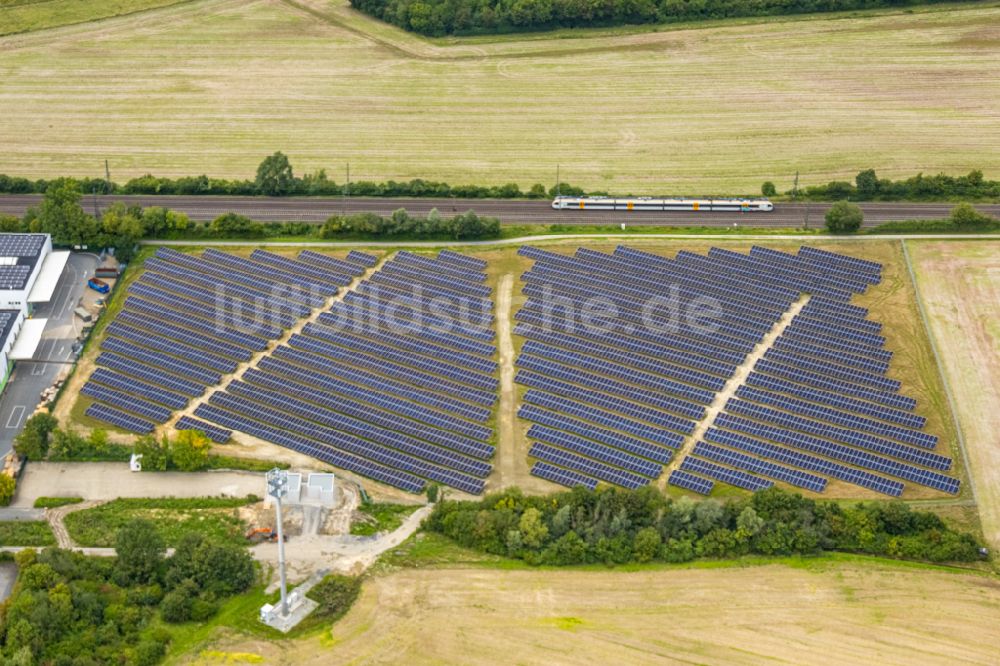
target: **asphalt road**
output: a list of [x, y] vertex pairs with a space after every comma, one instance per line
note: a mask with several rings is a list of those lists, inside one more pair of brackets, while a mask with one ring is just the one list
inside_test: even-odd
[[74, 315], [74, 310], [84, 289], [87, 277], [91, 276], [98, 263], [98, 256], [91, 254], [72, 253], [50, 301], [35, 308], [34, 317], [48, 319], [33, 361], [19, 361], [15, 363], [13, 373], [0, 397], [0, 457], [6, 455], [25, 421], [33, 412], [39, 401], [42, 390], [53, 384], [58, 374], [74, 356], [71, 348], [81, 325]]
[[[401, 207], [414, 214], [423, 215], [435, 208], [445, 215], [472, 210], [480, 214], [497, 217], [505, 224], [648, 225], [671, 226], [729, 226], [734, 224], [758, 227], [796, 228], [821, 225], [829, 204], [820, 203], [804, 204], [778, 203], [771, 213], [650, 212], [554, 210], [548, 200], [433, 199], [421, 198], [330, 198], [314, 197], [288, 198], [217, 196], [85, 196], [83, 203], [88, 212], [101, 211], [116, 200], [143, 206], [162, 206], [186, 213], [192, 220], [207, 221], [227, 212], [235, 212], [263, 222], [280, 221], [323, 222], [333, 214], [367, 212], [386, 215]], [[861, 203], [867, 227], [894, 220], [943, 218], [947, 216], [954, 204], [888, 203]], [[41, 195], [2, 195], [0, 199], [0, 213], [22, 216], [27, 208], [40, 203]], [[980, 210], [1000, 217], [1000, 204], [980, 205]]]

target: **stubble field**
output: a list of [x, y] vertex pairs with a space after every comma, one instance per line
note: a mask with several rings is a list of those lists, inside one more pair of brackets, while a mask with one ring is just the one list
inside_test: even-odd
[[1000, 409], [1000, 254], [996, 243], [948, 242], [910, 242], [909, 248], [921, 296], [953, 395], [969, 459], [969, 467], [975, 487], [984, 537], [996, 548], [1000, 548]]
[[264, 663], [339, 664], [532, 664], [832, 664], [836, 663], [919, 664], [993, 663], [999, 646], [993, 628], [1000, 619], [1000, 585], [993, 578], [909, 568], [873, 560], [855, 562], [824, 562], [726, 568], [686, 568], [629, 572], [562, 570], [518, 571], [472, 568], [411, 569], [367, 579], [358, 602], [327, 636], [291, 642], [263, 642], [240, 635], [219, 639], [180, 662], [200, 665], [236, 652]]
[[1000, 111], [1000, 6], [984, 4], [855, 17], [818, 17], [663, 30], [581, 32], [430, 43], [355, 14], [340, 0], [196, 0], [129, 16], [0, 38], [0, 117], [4, 117], [4, 151], [0, 171], [32, 177], [102, 175], [105, 158], [116, 181], [142, 174], [249, 177], [262, 156], [279, 149], [289, 154], [300, 172], [324, 167], [337, 179], [349, 160], [353, 179], [426, 177], [458, 183], [554, 182], [557, 162], [564, 180], [590, 187], [631, 191], [755, 192], [766, 177], [787, 189], [796, 170], [805, 184], [845, 177], [873, 165], [883, 177], [981, 167], [994, 178], [1000, 158], [1000, 136], [994, 131]]

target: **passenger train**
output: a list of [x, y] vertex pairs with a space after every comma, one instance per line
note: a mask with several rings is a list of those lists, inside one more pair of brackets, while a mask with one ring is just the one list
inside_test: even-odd
[[719, 212], [772, 212], [775, 206], [768, 200], [763, 198], [749, 199], [725, 198], [712, 199], [686, 198], [657, 198], [645, 197], [629, 198], [556, 196], [551, 206], [558, 210], [568, 209], [614, 211], [696, 211]]

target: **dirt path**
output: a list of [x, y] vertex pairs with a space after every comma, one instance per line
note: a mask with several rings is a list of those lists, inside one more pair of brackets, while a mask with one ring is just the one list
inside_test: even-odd
[[738, 366], [721, 391], [716, 394], [711, 404], [707, 407], [705, 415], [697, 424], [694, 430], [671, 460], [658, 481], [658, 486], [663, 489], [671, 472], [679, 467], [683, 460], [712, 425], [729, 400], [744, 383], [756, 364], [773, 345], [809, 300], [809, 295], [804, 295], [793, 303], [772, 328], [747, 356], [742, 364]]
[[995, 550], [1000, 548], [1000, 243], [922, 242], [907, 244], [918, 292], [941, 369], [946, 379], [949, 395], [961, 432], [961, 453], [967, 458], [985, 538]]
[[45, 510], [45, 517], [49, 524], [60, 548], [75, 548], [77, 545], [69, 535], [64, 522], [66, 516], [71, 513], [92, 508], [104, 504], [108, 500], [92, 500], [63, 506]]
[[[390, 533], [377, 535], [373, 537], [362, 537], [350, 535], [301, 537], [291, 541], [287, 551], [287, 570], [290, 578], [301, 580], [322, 569], [357, 575], [373, 564], [379, 555], [388, 550], [396, 547], [412, 535], [433, 509], [433, 505], [426, 505], [417, 510], [405, 519], [400, 527]], [[277, 543], [262, 543], [253, 547], [252, 552], [256, 560], [277, 566], [278, 554]]]
[[515, 450], [516, 444], [515, 430], [516, 424], [516, 397], [514, 381], [514, 363], [515, 353], [512, 338], [511, 315], [512, 294], [514, 279], [514, 274], [504, 274], [500, 280], [497, 291], [496, 321], [500, 368], [500, 387], [501, 391], [497, 419], [497, 438], [498, 442], [497, 463], [500, 472], [499, 483], [501, 488], [514, 484], [518, 477], [516, 466], [526, 462], [521, 452]]

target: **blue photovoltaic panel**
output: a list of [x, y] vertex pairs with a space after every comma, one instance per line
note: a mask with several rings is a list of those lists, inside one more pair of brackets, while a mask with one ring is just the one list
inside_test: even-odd
[[[474, 421], [483, 422], [489, 418], [490, 410], [480, 406], [471, 405], [436, 392], [417, 388], [395, 380], [368, 372], [347, 364], [324, 359], [308, 352], [286, 347], [282, 347], [275, 350], [273, 357], [291, 361], [343, 379], [446, 411], [452, 412]], [[289, 342], [297, 347], [303, 344], [303, 340], [297, 339]]]
[[255, 278], [272, 279], [277, 282], [286, 285], [294, 285], [294, 289], [289, 290], [288, 297], [293, 300], [303, 303], [312, 307], [322, 307], [325, 302], [324, 296], [332, 296], [338, 292], [338, 288], [326, 282], [307, 277], [300, 276], [291, 269], [280, 268], [270, 264], [265, 264], [245, 258], [225, 253], [210, 248], [205, 250], [202, 258], [213, 264], [220, 265], [235, 271], [240, 271]]
[[478, 476], [486, 477], [493, 467], [487, 463], [469, 458], [443, 448], [422, 442], [416, 438], [348, 416], [318, 405], [273, 391], [268, 391], [236, 380], [227, 387], [228, 392], [310, 420], [391, 447], [408, 454], [427, 459], [433, 462]]
[[255, 249], [250, 256], [251, 260], [265, 264], [272, 265], [288, 273], [305, 276], [312, 280], [336, 287], [349, 285], [353, 280], [353, 276], [344, 273], [321, 269], [313, 265], [259, 249]]
[[443, 262], [455, 264], [473, 270], [485, 271], [488, 265], [487, 261], [458, 253], [446, 249], [440, 251], [438, 255], [438, 260]]
[[432, 268], [424, 266], [417, 266], [410, 262], [393, 259], [385, 264], [379, 273], [394, 276], [398, 279], [410, 280], [419, 284], [425, 284], [454, 293], [461, 296], [485, 298], [490, 296], [492, 290], [488, 287], [471, 281], [456, 279], [450, 275], [442, 275]]
[[588, 475], [629, 489], [634, 489], [648, 484], [650, 480], [638, 475], [553, 447], [538, 443], [534, 443], [529, 452], [530, 456], [583, 472]]
[[670, 460], [671, 451], [643, 443], [639, 446], [631, 447], [619, 446], [630, 454], [567, 432], [563, 432], [543, 425], [533, 424], [528, 432], [528, 437], [567, 449], [655, 479], [662, 471], [662, 464], [656, 464], [636, 456], [642, 456], [664, 463]]
[[212, 322], [193, 315], [189, 312], [180, 312], [164, 307], [160, 304], [133, 296], [129, 296], [125, 302], [125, 312], [139, 312], [145, 316], [167, 322], [180, 323], [185, 329], [189, 329], [194, 332], [214, 337], [224, 342], [256, 351], [263, 351], [267, 348], [268, 340], [263, 337], [239, 331], [219, 321]]
[[513, 330], [514, 334], [530, 339], [523, 348], [534, 353], [558, 359], [568, 364], [593, 370], [652, 388], [658, 388], [684, 397], [698, 404], [709, 404], [714, 398], [714, 391], [696, 388], [661, 376], [671, 367], [651, 358], [621, 350], [610, 346], [557, 333], [545, 332], [535, 326], [518, 323]]
[[891, 456], [919, 464], [944, 470], [950, 469], [952, 462], [950, 458], [916, 447], [895, 442], [849, 429], [832, 426], [808, 418], [786, 413], [732, 397], [725, 406], [727, 411], [781, 426], [790, 430], [795, 430], [871, 450], [877, 453]]
[[159, 405], [154, 404], [121, 391], [106, 387], [89, 380], [81, 389], [81, 394], [89, 396], [104, 403], [121, 408], [152, 420], [158, 423], [162, 423], [169, 419], [171, 414], [170, 410]]
[[901, 442], [929, 449], [937, 448], [938, 437], [909, 428], [905, 428], [834, 409], [750, 387], [742, 386], [737, 390], [736, 395], [741, 398], [776, 407], [799, 416], [806, 416], [860, 431], [894, 439]]
[[355, 250], [351, 250], [346, 257], [346, 261], [369, 268], [374, 267], [378, 261], [378, 257]]
[[827, 483], [825, 478], [758, 459], [752, 456], [702, 442], [698, 442], [693, 450], [692, 455], [716, 461], [735, 468], [762, 475], [819, 493], [824, 491]]
[[421, 312], [438, 312], [468, 326], [490, 329], [495, 318], [491, 310], [493, 305], [489, 303], [477, 309], [470, 308], [452, 300], [420, 294], [409, 290], [383, 284], [374, 284], [363, 281], [355, 290], [345, 296], [345, 301], [349, 302], [358, 296], [379, 304], [383, 308], [415, 309]]
[[[498, 369], [495, 361], [476, 355], [453, 351], [445, 346], [394, 334], [378, 331], [368, 331], [364, 337], [364, 341], [386, 345], [409, 352], [431, 357], [441, 361], [457, 364], [482, 373], [492, 374]], [[340, 331], [310, 322], [303, 328], [302, 333], [310, 337], [320, 338], [340, 344], [351, 337]]]
[[868, 387], [877, 390], [892, 392], [897, 392], [901, 386], [899, 381], [871, 373], [855, 370], [842, 366], [837, 366], [824, 361], [785, 351], [777, 350], [772, 348], [766, 352], [763, 358], [767, 360], [783, 363], [811, 372]]
[[205, 349], [213, 353], [245, 361], [249, 361], [253, 353], [245, 347], [220, 341], [213, 337], [196, 332], [175, 324], [165, 323], [163, 315], [157, 316], [124, 310], [117, 315], [115, 322], [120, 325], [124, 324], [141, 328], [201, 349]]
[[420, 493], [424, 489], [425, 481], [416, 476], [336, 449], [307, 438], [286, 432], [281, 429], [251, 421], [243, 417], [203, 403], [196, 408], [195, 415], [201, 418], [260, 438], [339, 467], [413, 493]]
[[756, 491], [772, 487], [773, 482], [748, 473], [723, 467], [688, 455], [681, 464], [682, 470], [709, 477], [747, 490]]
[[107, 335], [115, 338], [119, 338], [163, 352], [178, 356], [191, 361], [225, 373], [235, 372], [237, 364], [234, 360], [193, 347], [181, 343], [173, 339], [153, 334], [148, 331], [114, 320], [106, 329]]
[[392, 335], [423, 339], [446, 346], [450, 349], [488, 357], [492, 357], [497, 352], [494, 345], [469, 339], [450, 331], [432, 327], [428, 321], [403, 319], [338, 302], [329, 312], [321, 313], [317, 319], [317, 323], [339, 330], [351, 330], [365, 334], [375, 331]]
[[159, 274], [147, 271], [128, 289], [130, 294], [161, 302], [175, 309], [208, 319], [221, 321], [238, 329], [259, 333], [269, 339], [280, 337], [283, 328], [292, 326], [298, 318], [294, 315], [261, 308], [254, 308], [249, 302], [224, 296], [223, 292], [215, 293], [209, 290], [182, 283]]
[[[297, 257], [299, 261], [305, 262], [322, 268], [326, 270], [352, 276], [359, 276], [363, 274], [365, 267], [369, 265], [339, 259], [309, 250], [302, 250]], [[362, 255], [370, 258], [370, 266], [374, 266], [377, 262], [377, 258], [366, 255]]]
[[674, 432], [649, 425], [599, 409], [580, 404], [575, 400], [532, 389], [523, 396], [526, 403], [533, 404], [567, 414], [611, 428], [618, 430], [664, 445], [677, 449], [684, 441], [684, 437]]
[[[431, 372], [425, 372], [402, 364], [384, 360], [373, 354], [369, 354], [345, 347], [326, 345], [319, 354], [382, 375], [417, 386], [443, 392], [455, 397], [489, 407], [493, 406], [497, 399], [496, 388], [499, 382], [491, 377], [482, 376], [485, 381], [475, 383], [486, 388], [473, 388], [464, 383], [443, 378], [440, 374], [432, 374], [437, 368], [431, 366]], [[329, 360], [317, 356], [309, 357], [300, 355], [299, 358], [316, 361], [309, 364], [323, 371], [330, 367]], [[299, 340], [293, 336], [288, 343], [296, 347]], [[468, 379], [470, 372], [461, 371], [463, 378]]]
[[143, 362], [134, 360], [114, 352], [102, 352], [95, 361], [96, 366], [109, 368], [125, 374], [139, 378], [173, 391], [192, 397], [198, 397], [204, 392], [206, 384], [188, 379], [184, 379]]
[[98, 367], [91, 376], [90, 380], [107, 386], [116, 389], [140, 396], [175, 409], [180, 409], [186, 406], [188, 402], [188, 398], [180, 394], [116, 372], [108, 369]]
[[675, 416], [658, 409], [644, 407], [601, 392], [582, 388], [565, 382], [553, 380], [546, 376], [531, 371], [519, 370], [515, 378], [515, 382], [531, 388], [540, 389], [571, 399], [634, 418], [687, 434], [693, 431], [695, 425], [693, 421]]
[[373, 424], [393, 429], [480, 459], [490, 459], [495, 451], [494, 447], [483, 442], [429, 425], [364, 402], [326, 391], [319, 391], [312, 387], [272, 373], [254, 369], [248, 369], [241, 378], [246, 382], [310, 401], [330, 408], [337, 412], [364, 419]]
[[487, 440], [493, 432], [488, 428], [441, 412], [390, 396], [376, 390], [369, 390], [324, 374], [310, 371], [279, 359], [263, 358], [258, 366], [264, 370], [291, 377], [301, 382], [320, 387], [325, 391], [331, 391], [405, 415], [417, 420], [448, 430], [452, 430], [476, 439]]
[[216, 384], [221, 381], [221, 375], [198, 365], [163, 353], [148, 350], [124, 340], [112, 337], [106, 337], [100, 345], [103, 350], [114, 352], [124, 355], [134, 361], [145, 363], [151, 366], [161, 368], [180, 376], [205, 385]]
[[[540, 408], [531, 404], [524, 404], [518, 411], [518, 416], [523, 419], [547, 426], [589, 439], [613, 448], [632, 452], [662, 462], [669, 461], [672, 451], [652, 449], [650, 444], [638, 438], [606, 428], [598, 427], [590, 423], [561, 414]], [[613, 450], [606, 454], [611, 457], [607, 461], [650, 476], [658, 476], [661, 470], [660, 466], [643, 460], [637, 459], [628, 463], [616, 462], [626, 455]], [[588, 454], [600, 458], [600, 455]]]
[[485, 342], [493, 342], [496, 333], [490, 328], [484, 327], [479, 322], [471, 320], [467, 317], [456, 317], [444, 312], [433, 312], [432, 307], [426, 307], [420, 303], [403, 303], [394, 301], [386, 302], [372, 297], [353, 292], [344, 295], [343, 303], [352, 307], [354, 314], [361, 316], [361, 322], [388, 320], [392, 323], [407, 325], [419, 324], [435, 330], [457, 334]]
[[480, 494], [484, 487], [484, 480], [433, 464], [407, 454], [370, 442], [344, 432], [317, 424], [239, 397], [217, 392], [210, 399], [211, 404], [240, 414], [245, 418], [266, 423], [318, 441], [347, 453], [360, 456], [391, 467], [418, 475], [473, 494]]
[[765, 442], [740, 434], [716, 428], [709, 428], [705, 435], [705, 440], [741, 449], [760, 457], [769, 458], [807, 470], [822, 473], [834, 478], [879, 492], [894, 497], [900, 496], [903, 489], [903, 483], [822, 458]]
[[803, 371], [793, 366], [772, 361], [762, 357], [754, 366], [754, 371], [784, 378], [791, 381], [830, 391], [838, 392], [851, 396], [888, 406], [911, 411], [917, 403], [914, 399], [891, 392], [877, 390], [818, 374]]
[[866, 401], [856, 399], [833, 392], [814, 388], [755, 372], [751, 372], [746, 381], [746, 386], [754, 386], [792, 395], [804, 400], [840, 408], [917, 429], [924, 427], [926, 421], [925, 417], [916, 415], [904, 410], [886, 407]]
[[647, 390], [540, 358], [523, 350], [516, 362], [516, 366], [543, 374], [549, 378], [564, 380], [633, 401], [675, 413], [688, 418], [699, 419], [703, 417], [705, 412], [704, 406], [685, 400], [664, 395], [660, 392]]
[[854, 465], [914, 482], [954, 494], [958, 492], [960, 483], [957, 479], [935, 472], [847, 446], [827, 441], [816, 437], [788, 431], [726, 414], [720, 414], [715, 421], [716, 425], [735, 430], [783, 444], [833, 458]]
[[395, 257], [393, 261], [406, 265], [410, 265], [423, 268], [430, 272], [444, 276], [453, 276], [457, 279], [480, 284], [486, 282], [487, 276], [482, 270], [460, 266], [453, 263], [416, 254], [402, 249]]
[[309, 307], [321, 307], [325, 301], [320, 297], [299, 286], [288, 284], [280, 280], [272, 280], [266, 277], [267, 272], [252, 274], [231, 266], [225, 266], [205, 258], [199, 258], [174, 251], [168, 248], [159, 247], [154, 258], [147, 260], [146, 267], [150, 266], [151, 260], [158, 267], [164, 264], [177, 266], [202, 274], [201, 277], [211, 276], [226, 283], [226, 290], [244, 294], [253, 302], [266, 301], [276, 306], [304, 309], [308, 312]]
[[564, 469], [538, 460], [531, 469], [530, 473], [535, 476], [572, 488], [578, 486], [582, 486], [590, 490], [595, 490], [597, 481], [582, 474], [569, 470]]
[[699, 477], [678, 469], [671, 472], [668, 481], [669, 484], [697, 492], [704, 495], [708, 495], [714, 486], [714, 482], [710, 480]]
[[227, 429], [218, 427], [203, 421], [188, 416], [184, 416], [179, 419], [175, 425], [175, 429], [179, 431], [184, 430], [197, 430], [202, 432], [213, 441], [220, 444], [224, 444], [230, 440], [233, 431]]
[[100, 403], [94, 403], [87, 408], [85, 413], [87, 416], [98, 419], [133, 432], [141, 434], [148, 434], [154, 430], [155, 425], [147, 420], [108, 406]]

